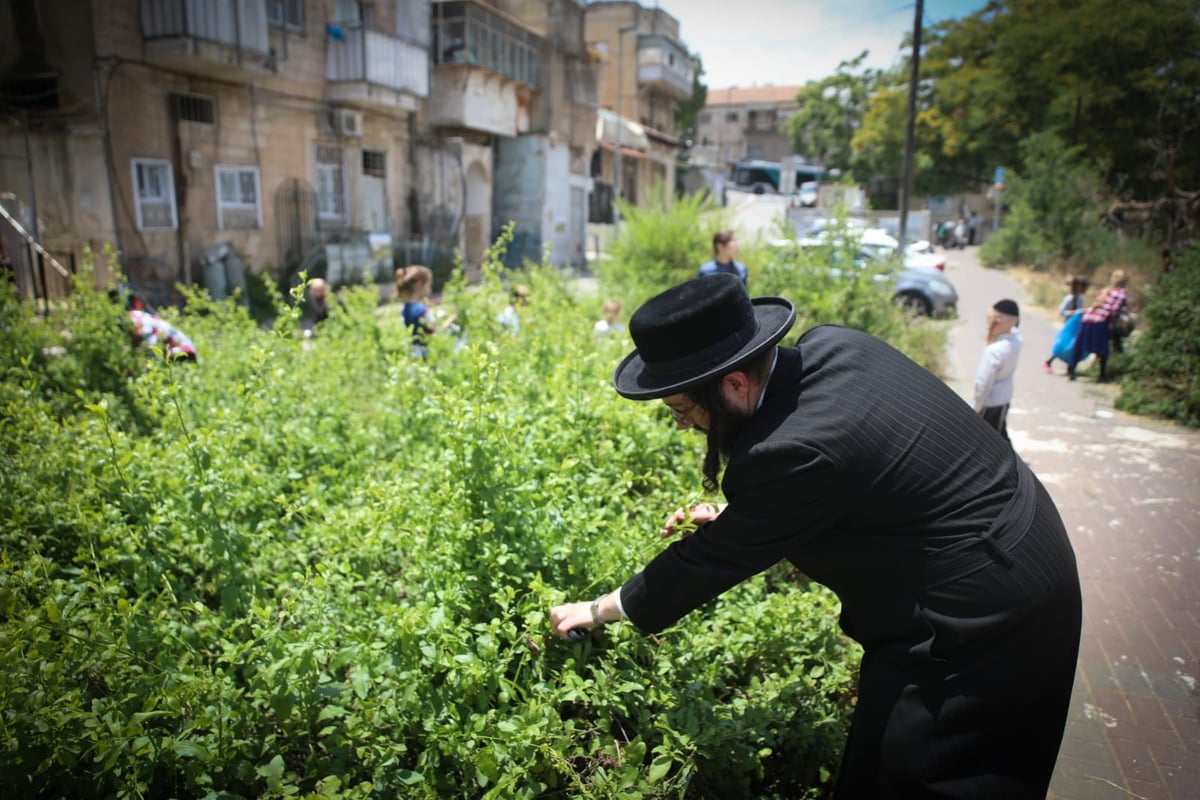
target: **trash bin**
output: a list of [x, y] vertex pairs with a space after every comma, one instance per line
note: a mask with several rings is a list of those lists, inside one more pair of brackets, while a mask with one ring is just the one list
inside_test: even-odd
[[194, 263], [200, 268], [203, 276], [203, 284], [213, 300], [226, 300], [234, 290], [240, 290], [239, 304], [245, 305], [248, 301], [247, 286], [244, 264], [229, 243], [220, 243], [201, 250], [194, 259]]

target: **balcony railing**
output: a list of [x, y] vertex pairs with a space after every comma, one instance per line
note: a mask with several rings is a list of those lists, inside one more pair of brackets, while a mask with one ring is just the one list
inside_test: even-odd
[[328, 44], [326, 78], [332, 83], [360, 83], [423, 99], [429, 95], [429, 75], [428, 50], [423, 47], [379, 31], [356, 28], [344, 28], [342, 40], [331, 39]]
[[653, 86], [681, 99], [691, 98], [693, 90], [693, 77], [694, 67], [692, 58], [684, 49], [668, 38], [657, 35], [639, 35], [637, 52], [638, 56], [638, 84]]
[[141, 0], [141, 19], [147, 59], [189, 71], [220, 77], [249, 79], [267, 72], [266, 62], [270, 50], [268, 34], [267, 0]]
[[504, 17], [488, 6], [470, 0], [466, 2], [439, 2], [434, 4], [433, 25], [434, 57], [435, 64], [471, 64], [531, 86], [539, 86], [541, 81], [541, 50], [544, 40], [535, 33]]

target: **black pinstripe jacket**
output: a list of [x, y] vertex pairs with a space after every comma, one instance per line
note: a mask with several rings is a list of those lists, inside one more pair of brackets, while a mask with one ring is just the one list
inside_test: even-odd
[[867, 334], [836, 326], [820, 326], [804, 333], [794, 348], [781, 348], [762, 403], [726, 465], [721, 487], [729, 504], [719, 518], [688, 538], [675, 542], [621, 588], [622, 603], [629, 618], [642, 630], [655, 633], [740, 581], [785, 558], [840, 595], [844, 630], [866, 646], [902, 635], [907, 620], [893, 618], [893, 602], [965, 565], [979, 564], [992, 551], [980, 537], [991, 532], [997, 541], [1015, 542], [1022, 532], [1009, 530], [1034, 501], [1026, 469], [1007, 442], [977, 416], [968, 404], [936, 377], [887, 344]]
[[803, 333], [795, 348], [781, 348], [760, 407], [734, 446], [721, 483], [728, 505], [718, 518], [687, 538], [674, 542], [620, 589], [628, 618], [643, 631], [657, 632], [738, 582], [786, 558], [841, 598], [843, 630], [864, 645], [858, 704], [839, 782], [839, 797], [1044, 797], [1063, 731], [1075, 667], [1081, 611], [1074, 555], [1061, 520], [1048, 494], [1006, 441], [939, 379], [885, 343], [859, 331], [823, 325]]

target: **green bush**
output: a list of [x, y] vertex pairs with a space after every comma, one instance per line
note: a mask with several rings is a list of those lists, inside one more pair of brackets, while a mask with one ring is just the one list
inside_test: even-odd
[[216, 798], [825, 796], [851, 709], [858, 650], [838, 632], [834, 596], [779, 568], [745, 583], [660, 636], [645, 637], [628, 625], [609, 626], [600, 640], [568, 644], [548, 638], [547, 610], [552, 604], [613, 589], [663, 546], [656, 533], [667, 511], [697, 497], [702, 441], [677, 432], [663, 407], [620, 400], [608, 381], [628, 341], [591, 339], [592, 318], [554, 273], [536, 267], [522, 277], [533, 289], [515, 335], [494, 322], [507, 297], [494, 253], [480, 285], [451, 281], [445, 303], [461, 314], [464, 336], [433, 336], [428, 362], [409, 356], [409, 338], [392, 306], [378, 312], [370, 286], [350, 291], [311, 340], [297, 335], [297, 311], [281, 303], [274, 330], [263, 330], [243, 307], [190, 292], [181, 325], [197, 344], [198, 364], [172, 364], [131, 346], [108, 299], [80, 287], [71, 305], [46, 322], [0, 287], [0, 358], [5, 374], [0, 404], [0, 713], [4, 742], [0, 781], [21, 797]]
[[725, 224], [723, 216], [703, 192], [675, 198], [660, 186], [655, 188], [650, 201], [640, 207], [621, 201], [619, 207], [622, 222], [609, 259], [597, 262], [596, 270], [602, 291], [608, 295], [622, 297], [630, 309], [634, 309], [645, 300], [669, 287], [694, 277], [699, 266], [712, 258], [712, 238]]
[[1179, 256], [1173, 269], [1145, 292], [1145, 308], [1138, 326], [1143, 330], [1134, 339], [1127, 357], [1126, 373], [1116, 405], [1123, 410], [1171, 419], [1192, 427], [1200, 427], [1200, 245], [1195, 245]]

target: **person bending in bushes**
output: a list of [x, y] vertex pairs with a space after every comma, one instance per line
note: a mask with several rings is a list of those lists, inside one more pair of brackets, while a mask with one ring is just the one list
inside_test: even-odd
[[[796, 310], [782, 297], [750, 297], [735, 276], [721, 275], [691, 280], [648, 300], [628, 322], [635, 349], [616, 367], [613, 382], [618, 393], [633, 400], [663, 400], [679, 430], [695, 429], [708, 439], [703, 468], [705, 489], [721, 488], [727, 505], [702, 504], [670, 515], [661, 534], [681, 534], [639, 572], [613, 591], [592, 600], [565, 603], [549, 610], [550, 625], [560, 638], [625, 618], [645, 633], [657, 633], [746, 579], [783, 560], [833, 590], [841, 600], [841, 628], [864, 646], [858, 696], [835, 793], [838, 798], [1045, 798], [1066, 721], [1081, 629], [1081, 595], [1074, 553], [1058, 511], [1042, 484], [1010, 446], [946, 384], [884, 342], [852, 329], [825, 324], [804, 332], [791, 348], [779, 345], [794, 323]], [[681, 524], [690, 517], [697, 525], [689, 536]]]

